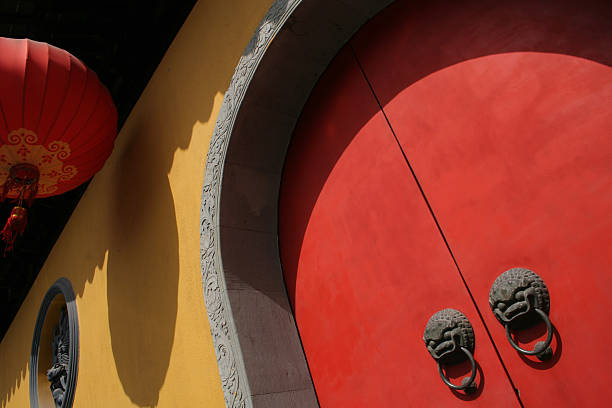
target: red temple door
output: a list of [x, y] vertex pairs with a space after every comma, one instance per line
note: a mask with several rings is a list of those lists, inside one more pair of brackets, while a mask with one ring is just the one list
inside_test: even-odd
[[[608, 369], [612, 360], [606, 352], [612, 306], [611, 288], [612, 184], [612, 36], [609, 24], [611, 13], [605, 3], [575, 5], [560, 1], [542, 5], [478, 2], [452, 6], [447, 2], [421, 7], [411, 4], [394, 5], [368, 24], [336, 59], [314, 90], [297, 127], [287, 159], [281, 192], [279, 235], [285, 277], [321, 407], [457, 406], [468, 400], [479, 406], [604, 406], [611, 397]], [[498, 275], [512, 267], [526, 267], [541, 275], [550, 292], [550, 318], [554, 326], [553, 358], [545, 363], [514, 351], [488, 305], [489, 289]], [[469, 319], [475, 330], [478, 392], [469, 396], [449, 391], [442, 383], [421, 338], [426, 321], [434, 312], [449, 307], [461, 310]], [[516, 338], [527, 349], [546, 336], [543, 323]], [[468, 373], [458, 370], [454, 378]]]
[[[612, 51], [612, 2], [554, 2], [473, 3], [445, 13], [437, 8], [439, 40], [428, 38], [440, 47], [418, 61], [409, 49], [424, 37], [427, 24], [432, 24], [424, 14], [399, 4], [364, 29], [353, 42], [357, 56], [418, 179], [453, 254], [525, 406], [608, 406], [612, 393], [609, 386], [611, 357], [604, 352], [612, 310], [611, 238], [612, 234]], [[551, 294], [550, 316], [555, 329], [552, 360], [544, 363], [516, 352], [508, 343], [503, 326], [497, 322], [488, 304], [489, 289], [499, 274], [512, 267], [525, 267], [541, 275]], [[545, 324], [518, 337], [530, 348], [545, 337]], [[432, 72], [407, 85], [406, 72]], [[384, 35], [397, 39], [371, 45], [373, 32]], [[440, 56], [454, 52], [452, 57], [440, 62]], [[394, 69], [382, 69], [381, 58]]]
[[[335, 60], [311, 97], [296, 132], [285, 168], [281, 202], [280, 237], [283, 266], [303, 344], [322, 407], [339, 407], [454, 406], [466, 398], [483, 407], [516, 407], [518, 402], [474, 306], [398, 145], [350, 51], [345, 49]], [[480, 388], [472, 397], [452, 392], [440, 381], [435, 363], [428, 353], [422, 340], [425, 323], [434, 312], [449, 307], [461, 310], [473, 323], [476, 339], [475, 358], [480, 367], [476, 380]], [[455, 376], [466, 376], [465, 370], [459, 370]]]

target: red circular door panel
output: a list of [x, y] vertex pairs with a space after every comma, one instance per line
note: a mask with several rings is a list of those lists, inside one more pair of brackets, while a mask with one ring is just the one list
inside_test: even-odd
[[[612, 285], [610, 238], [612, 234], [612, 67], [612, 4], [608, 2], [474, 2], [443, 8], [436, 2], [429, 8], [417, 9], [400, 4], [388, 10], [360, 32], [352, 44], [359, 60], [418, 179], [497, 346], [525, 406], [606, 406], [612, 396], [608, 374], [612, 359], [606, 351], [612, 300], [608, 290]], [[488, 308], [488, 292], [497, 275], [513, 266], [529, 267], [544, 278], [551, 295], [551, 319], [556, 329], [554, 342], [555, 358], [546, 364], [519, 355], [509, 346], [503, 329]], [[530, 345], [543, 338], [542, 327], [522, 337]]]
[[[448, 407], [463, 405], [467, 398], [473, 406], [492, 407], [519, 406], [515, 395], [466, 289], [397, 143], [350, 49], [345, 49], [336, 59], [315, 89], [302, 115], [286, 162], [281, 193], [279, 236], [284, 271], [302, 341], [321, 406], [338, 408], [423, 406]], [[433, 313], [449, 306], [465, 312], [474, 326], [476, 339], [475, 358], [480, 367], [477, 379], [481, 389], [471, 397], [451, 392], [439, 378], [436, 365], [425, 348], [422, 338], [426, 322]], [[455, 373], [455, 378], [469, 374], [464, 366]]]

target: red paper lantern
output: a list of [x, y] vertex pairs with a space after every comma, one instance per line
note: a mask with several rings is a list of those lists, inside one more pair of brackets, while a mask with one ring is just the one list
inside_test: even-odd
[[111, 152], [117, 132], [117, 112], [108, 90], [101, 84], [96, 75], [79, 60], [67, 52], [47, 44], [25, 39], [0, 38], [0, 199], [9, 198], [17, 199], [17, 203], [2, 233], [2, 238], [7, 242], [6, 247], [9, 251], [17, 235], [23, 232], [26, 216], [24, 205], [30, 205], [34, 198], [51, 196], [63, 193], [74, 188], [88, 180], [101, 168]]

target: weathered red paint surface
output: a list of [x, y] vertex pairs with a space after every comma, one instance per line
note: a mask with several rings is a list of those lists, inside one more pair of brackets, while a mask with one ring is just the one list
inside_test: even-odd
[[[474, 324], [477, 343], [475, 357], [481, 368], [477, 378], [481, 390], [469, 400], [471, 405], [487, 407], [518, 407], [516, 398], [465, 288], [397, 144], [350, 52], [346, 49], [337, 58], [315, 90], [303, 114], [286, 165], [282, 189], [280, 223], [280, 242], [284, 271], [293, 301], [296, 318], [315, 385], [322, 407], [342, 407], [459, 406], [465, 404], [464, 396], [454, 394], [440, 381], [435, 364], [422, 342], [424, 326], [434, 312], [449, 306], [463, 311]], [[455, 375], [460, 376], [468, 374], [463, 366]]]
[[[420, 338], [429, 315], [446, 306], [465, 312], [476, 329], [476, 356], [485, 382], [469, 403], [485, 406], [519, 405], [485, 331], [486, 324], [525, 406], [607, 406], [612, 396], [608, 373], [612, 358], [606, 353], [612, 315], [610, 238], [612, 234], [612, 63], [612, 2], [574, 2], [556, 1], [397, 3], [366, 25], [351, 42], [350, 47], [339, 55], [314, 91], [297, 128], [287, 160], [282, 187], [279, 233], [283, 268], [314, 382], [323, 407], [449, 406], [466, 404], [463, 398], [450, 392], [441, 382]], [[488, 292], [495, 278], [509, 267], [528, 267], [544, 278], [551, 295], [551, 319], [555, 327], [554, 358], [546, 363], [519, 355], [508, 345], [503, 328], [488, 308]], [[409, 161], [457, 261], [457, 270], [401, 152]], [[543, 325], [518, 335], [528, 348], [545, 336]], [[480, 319], [459, 276], [460, 269], [485, 320]], [[379, 110], [373, 95], [382, 103], [389, 125]]]
[[[528, 406], [540, 406], [546, 402], [559, 406], [598, 405], [612, 396], [607, 375], [612, 358], [603, 352], [610, 330], [612, 299], [608, 292], [612, 284], [610, 240], [612, 236], [612, 179], [612, 114], [612, 69], [595, 63], [566, 56], [529, 54], [508, 54], [471, 61], [435, 74], [403, 92], [389, 103], [386, 110], [440, 223], [461, 269], [490, 329], [524, 403]], [[558, 354], [552, 363], [532, 363], [521, 358], [506, 342], [504, 331], [489, 311], [487, 302], [490, 285], [501, 272], [515, 265], [530, 268], [543, 277], [551, 293], [551, 320], [559, 332], [553, 347]], [[456, 92], [439, 98], [429, 92], [433, 89], [446, 88], [451, 81]], [[460, 78], [472, 78], [479, 71], [479, 88]], [[431, 119], [431, 111], [449, 113]], [[482, 69], [489, 70], [492, 75], [482, 75]]]
[[[460, 15], [438, 13], [440, 31], [428, 37], [416, 27], [436, 23], [418, 15], [404, 20], [399, 8], [382, 19], [387, 24], [366, 28], [353, 43], [363, 67], [421, 184], [496, 343], [525, 406], [607, 406], [612, 396], [608, 375], [612, 357], [604, 351], [611, 332], [612, 300], [608, 290], [612, 285], [610, 238], [612, 234], [612, 81], [612, 11], [610, 3], [544, 2], [510, 3], [494, 7], [475, 5], [463, 8]], [[493, 280], [506, 269], [516, 266], [528, 267], [543, 277], [551, 293], [551, 319], [557, 330], [553, 345], [556, 355], [548, 364], [520, 357], [507, 343], [504, 331], [488, 308], [488, 293]], [[427, 37], [436, 51], [421, 59], [406, 46]], [[530, 346], [544, 337], [543, 326], [520, 336]], [[422, 76], [407, 84], [402, 73], [420, 70]], [[396, 40], [372, 44], [369, 32]], [[450, 45], [438, 38], [439, 49], [433, 46], [438, 36], [449, 38]], [[386, 69], [384, 61], [394, 68]]]

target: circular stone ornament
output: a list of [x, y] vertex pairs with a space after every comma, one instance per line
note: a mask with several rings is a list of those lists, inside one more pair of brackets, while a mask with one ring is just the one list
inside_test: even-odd
[[[62, 386], [63, 390], [54, 390], [49, 402], [59, 408], [72, 408], [78, 371], [79, 349], [79, 332], [77, 308], [74, 291], [68, 279], [60, 278], [49, 288], [42, 301], [35, 326], [30, 357], [30, 408], [41, 408], [39, 402], [41, 395], [38, 382], [41, 375], [39, 371], [39, 354], [42, 348], [44, 357], [45, 351], [51, 350], [55, 356], [49, 356], [49, 361], [54, 360], [53, 367], [49, 366], [47, 376], [56, 377], [55, 381]], [[49, 312], [54, 306], [57, 310], [57, 296], [62, 294], [66, 304], [61, 306], [60, 321], [47, 321]], [[40, 388], [49, 387], [50, 381], [45, 384], [40, 384]], [[48, 333], [50, 325], [55, 329]], [[43, 402], [44, 407], [48, 405]]]

